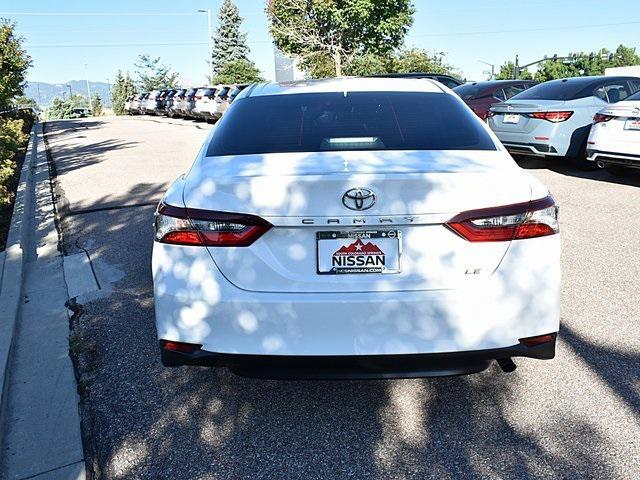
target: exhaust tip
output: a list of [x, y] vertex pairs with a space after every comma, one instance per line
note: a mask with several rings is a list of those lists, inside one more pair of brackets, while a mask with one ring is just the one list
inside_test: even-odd
[[516, 365], [511, 358], [502, 358], [496, 360], [503, 372], [508, 373], [510, 373], [516, 370], [517, 366]]
[[600, 160], [599, 159], [596, 163], [597, 167], [601, 169], [605, 168], [605, 166], [606, 166], [604, 162]]

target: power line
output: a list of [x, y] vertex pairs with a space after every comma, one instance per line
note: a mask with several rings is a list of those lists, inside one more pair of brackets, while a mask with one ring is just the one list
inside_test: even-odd
[[[558, 27], [547, 27], [484, 31], [462, 32], [456, 32], [408, 35], [408, 38], [439, 37], [450, 36], [467, 36], [491, 34], [531, 32], [552, 31], [578, 29], [634, 25], [640, 24], [640, 21], [579, 25], [573, 25]], [[83, 47], [88, 48], [150, 46], [184, 46], [205, 45], [207, 42], [199, 42], [147, 42], [101, 43], [75, 44], [30, 44], [24, 45], [28, 48], [74, 48]], [[248, 41], [249, 44], [265, 44], [272, 43], [271, 39], [270, 40]], [[191, 14], [182, 14], [185, 15], [193, 15]]]
[[433, 37], [456, 36], [468, 36], [490, 34], [513, 33], [531, 32], [550, 31], [580, 29], [602, 27], [606, 27], [630, 25], [640, 24], [640, 21], [632, 21], [628, 22], [609, 23], [597, 24], [580, 25], [552, 27], [527, 28], [504, 30], [479, 31], [467, 32], [449, 32], [445, 33], [423, 34], [407, 35], [411, 38], [420, 37]]
[[[124, 43], [107, 43], [99, 44], [101, 43], [87, 44], [26, 44], [25, 47], [29, 49], [36, 48], [81, 48], [126, 47], [149, 46], [187, 46], [206, 45], [209, 43], [205, 41], [192, 41], [188, 42], [160, 42], [156, 43], [150, 42]], [[272, 43], [271, 39], [262, 41], [247, 41], [248, 44], [259, 44]]]
[[168, 12], [0, 12], [0, 15], [9, 16], [195, 16], [199, 14], [192, 12], [176, 12], [172, 13]]

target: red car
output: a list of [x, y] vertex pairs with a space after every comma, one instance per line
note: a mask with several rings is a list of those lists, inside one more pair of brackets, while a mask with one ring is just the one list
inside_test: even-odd
[[490, 108], [492, 104], [505, 101], [517, 94], [537, 84], [538, 83], [530, 80], [496, 80], [492, 81], [473, 82], [464, 84], [454, 88], [453, 89], [481, 119], [486, 120]]

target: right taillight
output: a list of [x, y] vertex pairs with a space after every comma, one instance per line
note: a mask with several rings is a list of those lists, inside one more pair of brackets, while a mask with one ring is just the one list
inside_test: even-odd
[[265, 220], [257, 216], [241, 214], [175, 207], [161, 203], [156, 211], [155, 220], [155, 238], [156, 242], [180, 245], [225, 247], [240, 247], [249, 246], [270, 229], [272, 225]]
[[558, 208], [552, 196], [550, 195], [546, 197], [528, 202], [504, 206], [469, 211], [458, 214], [445, 224], [449, 228], [464, 239], [473, 242], [509, 241], [513, 240], [540, 237], [559, 233], [558, 214]]
[[558, 123], [563, 122], [569, 119], [573, 115], [574, 111], [551, 111], [547, 112], [537, 112], [529, 113], [528, 116], [532, 118], [545, 120], [554, 123]]
[[596, 113], [593, 118], [593, 124], [601, 123], [610, 121], [613, 117], [613, 116]]

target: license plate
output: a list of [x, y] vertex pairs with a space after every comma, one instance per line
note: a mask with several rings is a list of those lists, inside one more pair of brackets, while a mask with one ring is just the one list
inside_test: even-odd
[[629, 130], [640, 130], [640, 119], [627, 119], [625, 123], [624, 129]]
[[390, 274], [400, 272], [401, 241], [401, 232], [397, 230], [365, 230], [361, 231], [322, 231], [316, 233], [317, 245], [317, 274], [362, 274], [367, 273]]
[[503, 118], [503, 123], [506, 123], [515, 124], [519, 123], [520, 118], [520, 114], [505, 114]]

